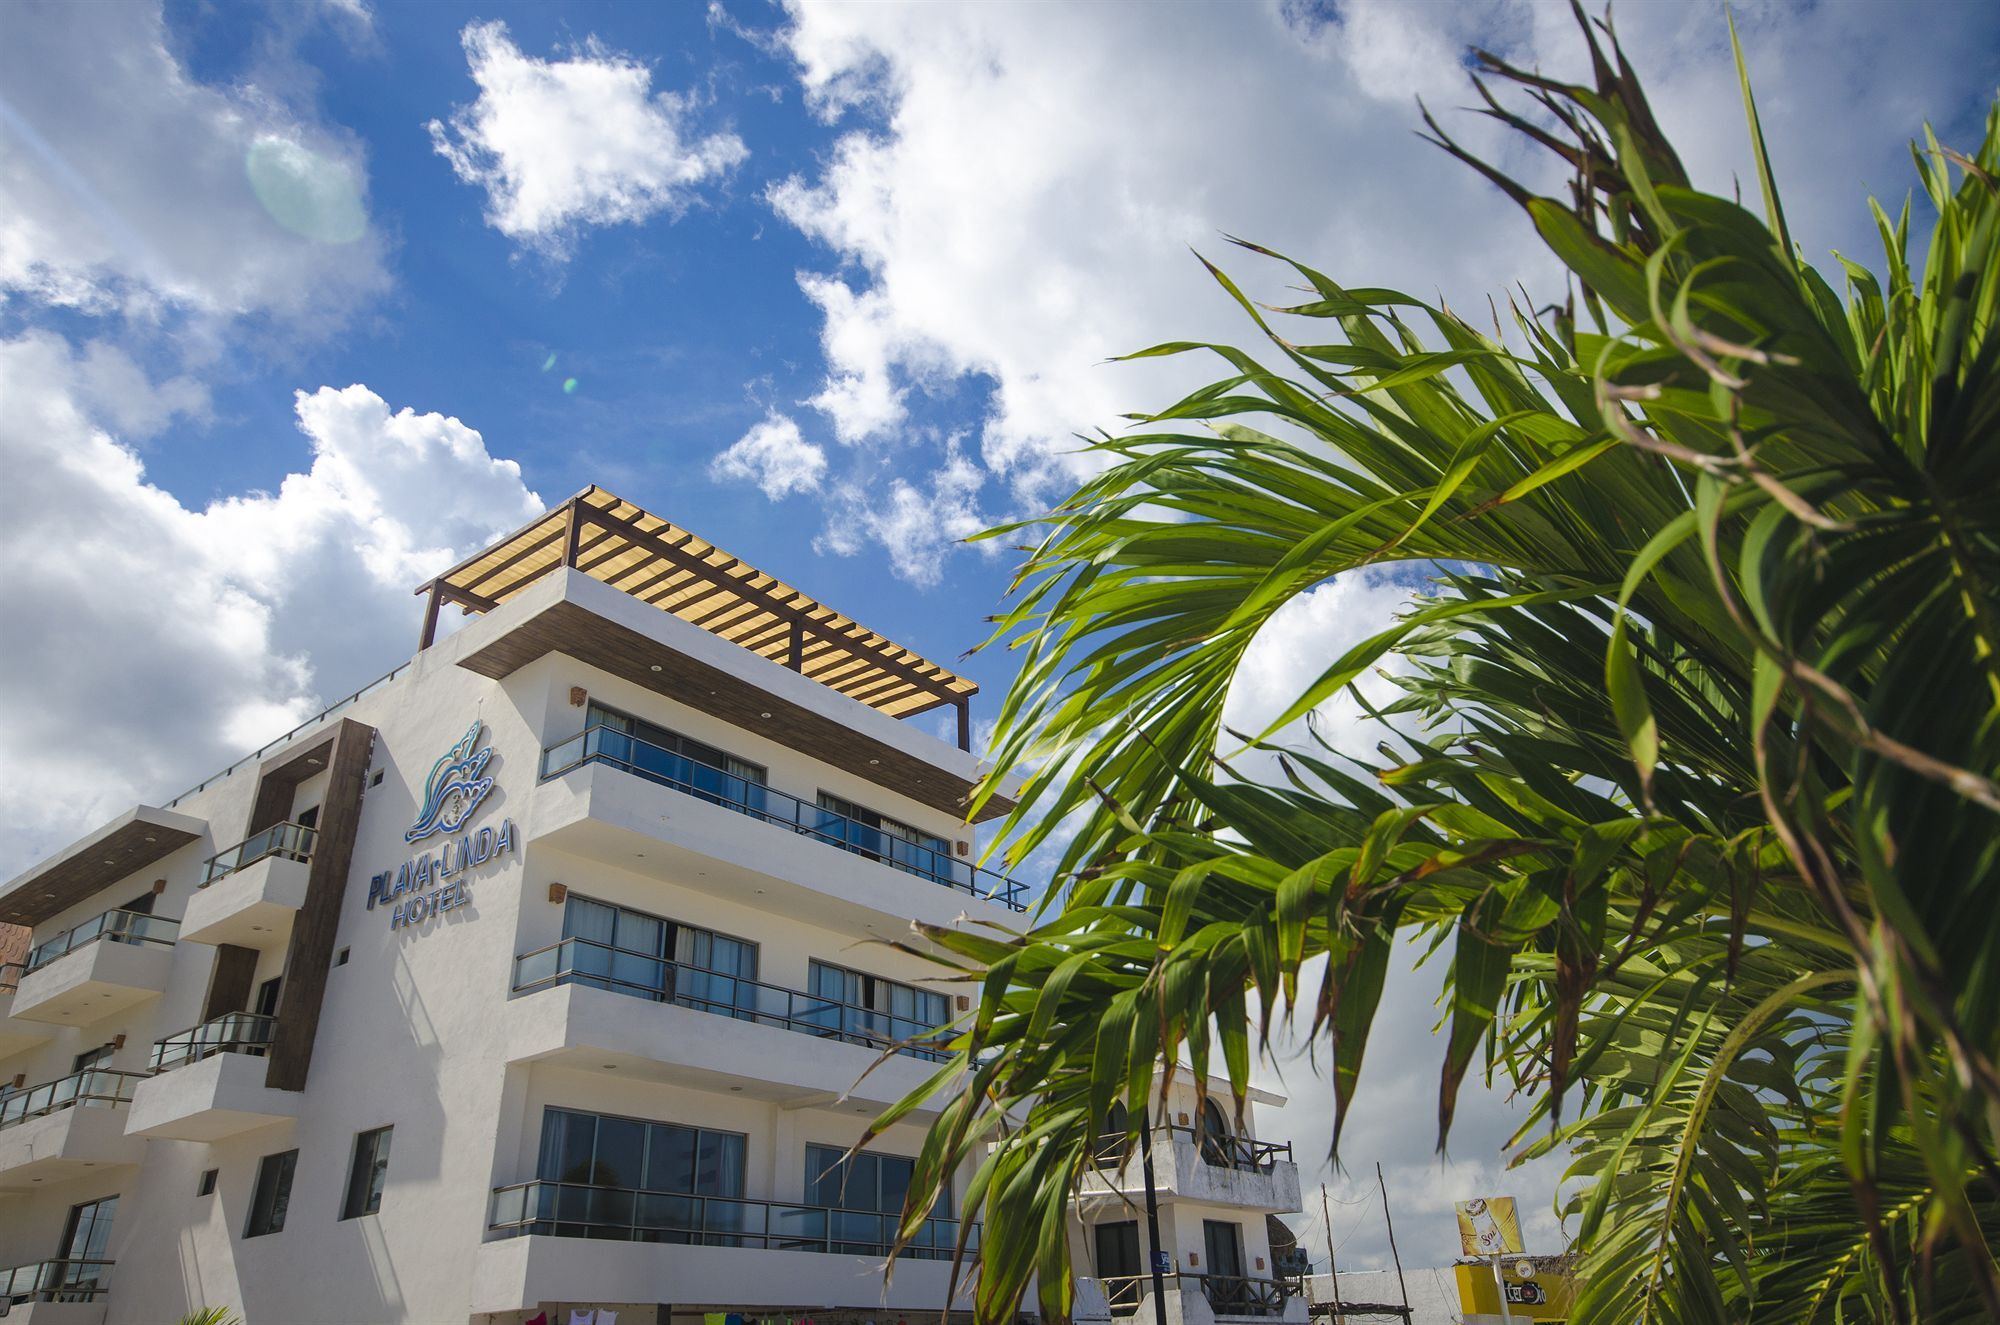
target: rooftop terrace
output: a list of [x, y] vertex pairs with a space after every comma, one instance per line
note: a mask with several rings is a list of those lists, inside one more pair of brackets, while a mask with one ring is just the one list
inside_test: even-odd
[[549, 573], [568, 567], [893, 717], [908, 718], [949, 704], [957, 709], [959, 748], [970, 747], [969, 700], [977, 684], [871, 630], [697, 536], [594, 485], [415, 590], [427, 599], [419, 649], [434, 643], [439, 610], [449, 602], [469, 614], [491, 612]]

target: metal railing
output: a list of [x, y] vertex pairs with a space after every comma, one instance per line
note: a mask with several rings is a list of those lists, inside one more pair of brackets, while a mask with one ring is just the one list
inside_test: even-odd
[[19, 1304], [31, 1301], [90, 1301], [108, 1290], [110, 1271], [115, 1263], [109, 1260], [51, 1259], [0, 1270], [0, 1299], [12, 1304]]
[[393, 681], [411, 666], [411, 661], [406, 661], [379, 678], [366, 684], [348, 696], [333, 703], [295, 727], [166, 802], [162, 808], [171, 808], [190, 796], [197, 794], [214, 784], [226, 779], [245, 766], [261, 760], [265, 755], [331, 716], [356, 703], [363, 697]]
[[[537, 1180], [494, 1189], [490, 1205], [489, 1230], [505, 1236], [537, 1235], [813, 1252], [862, 1256], [887, 1256], [895, 1238], [900, 1216], [816, 1206]], [[911, 1258], [949, 1260], [957, 1240], [959, 1220], [930, 1218], [901, 1255]], [[971, 1226], [967, 1254], [977, 1251], [980, 1225]]]
[[129, 1104], [135, 1084], [147, 1079], [150, 1074], [103, 1068], [87, 1068], [64, 1077], [0, 1096], [0, 1130], [78, 1105], [98, 1105], [115, 1108]]
[[224, 1015], [157, 1041], [152, 1050], [150, 1064], [152, 1072], [159, 1073], [229, 1051], [263, 1057], [272, 1042], [276, 1025], [276, 1018], [263, 1014], [239, 1012]]
[[[1185, 1137], [1192, 1143], [1200, 1160], [1208, 1166], [1248, 1172], [1270, 1173], [1279, 1161], [1292, 1162], [1291, 1142], [1261, 1141], [1246, 1137], [1217, 1133], [1190, 1126], [1159, 1124], [1154, 1129], [1156, 1135]], [[1125, 1134], [1107, 1133], [1097, 1137], [1092, 1154], [1097, 1169], [1123, 1169], [1134, 1150]]]
[[272, 826], [213, 856], [206, 862], [200, 887], [204, 888], [224, 877], [268, 857], [304, 862], [310, 859], [316, 839], [316, 830], [296, 823], [284, 822]]
[[[1201, 1291], [1215, 1316], [1248, 1317], [1282, 1317], [1287, 1299], [1304, 1295], [1303, 1278], [1269, 1278], [1208, 1274], [1190, 1270], [1176, 1270], [1161, 1275], [1168, 1291]], [[1127, 1316], [1136, 1312], [1152, 1285], [1151, 1274], [1100, 1277], [1098, 1281], [1114, 1316]]]
[[1024, 886], [1002, 875], [876, 827], [600, 724], [543, 751], [540, 775], [544, 781], [588, 763], [601, 762], [686, 793], [939, 884], [999, 902], [1017, 912], [1025, 911]]
[[878, 1049], [889, 1049], [933, 1062], [943, 1062], [950, 1054], [927, 1043], [938, 1035], [938, 1027], [872, 1009], [780, 987], [582, 938], [569, 938], [515, 958], [513, 993], [524, 993], [564, 984], [578, 984]]
[[26, 972], [31, 973], [67, 954], [102, 939], [123, 943], [173, 945], [178, 935], [178, 921], [145, 913], [114, 908], [55, 936], [30, 950], [25, 965]]

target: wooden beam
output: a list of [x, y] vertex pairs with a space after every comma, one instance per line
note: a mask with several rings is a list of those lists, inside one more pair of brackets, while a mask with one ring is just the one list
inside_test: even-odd
[[433, 580], [430, 584], [420, 635], [419, 652], [428, 649], [434, 643], [441, 601], [441, 586], [439, 581]]
[[[579, 502], [579, 511], [584, 521], [617, 529], [628, 537], [673, 562], [712, 581], [742, 562], [730, 556], [721, 564], [712, 564], [672, 545], [629, 520]], [[868, 640], [856, 636], [855, 632], [871, 634], [854, 622], [845, 627], [822, 619], [813, 622], [817, 634], [834, 638], [856, 653], [864, 654], [885, 670], [896, 672], [929, 691], [956, 695], [949, 685], [896, 658]], [[738, 594], [764, 603], [773, 613], [797, 615], [797, 605], [780, 598], [765, 587], [733, 579]]]
[[307, 879], [306, 895], [294, 921], [284, 968], [286, 984], [268, 1059], [266, 1085], [276, 1089], [302, 1091], [308, 1077], [360, 819], [365, 779], [376, 733], [371, 726], [344, 717], [338, 724], [329, 761], [329, 776]]
[[969, 707], [969, 697], [962, 697], [956, 701], [958, 746], [963, 751], [971, 752], [971, 729]]

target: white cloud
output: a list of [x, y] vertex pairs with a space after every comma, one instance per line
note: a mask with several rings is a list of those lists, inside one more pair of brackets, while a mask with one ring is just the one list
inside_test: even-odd
[[[88, 398], [103, 365], [39, 331], [0, 344], [0, 464], [9, 480], [0, 486], [0, 619], [14, 624], [0, 673], [0, 763], [34, 775], [9, 778], [0, 791], [0, 875], [7, 875], [136, 801], [171, 795], [407, 655], [415, 638], [414, 583], [541, 509], [513, 462], [492, 458], [477, 432], [444, 415], [395, 411], [363, 385], [298, 393], [296, 416], [311, 449], [310, 464], [286, 477], [277, 492], [234, 495], [195, 510], [147, 481], [141, 459], [107, 430]], [[148, 403], [128, 375], [120, 384], [119, 408], [127, 418], [158, 419], [179, 410], [185, 393], [174, 385]]]
[[[1468, 143], [1555, 192], [1563, 183], [1551, 160], [1455, 108], [1474, 102], [1460, 59], [1471, 41], [1558, 76], [1587, 76], [1585, 51], [1567, 6], [1513, 0], [1451, 6], [1386, 4], [1178, 6], [1170, 23], [1143, 6], [910, 6], [828, 2], [792, 5], [784, 34], [810, 107], [843, 130], [821, 164], [779, 182], [766, 194], [776, 213], [825, 247], [830, 262], [800, 283], [821, 318], [825, 375], [814, 399], [843, 442], [888, 436], [917, 408], [916, 395], [970, 379], [991, 395], [966, 453], [1021, 510], [1058, 498], [1089, 464], [1074, 438], [1167, 402], [1228, 370], [1202, 355], [1106, 367], [1105, 359], [1169, 339], [1214, 339], [1258, 349], [1260, 334], [1187, 252], [1192, 245], [1240, 277], [1253, 297], [1282, 298], [1286, 273], [1223, 242], [1232, 233], [1288, 252], [1349, 284], [1394, 286], [1471, 309], [1517, 282], [1553, 295], [1557, 274], [1521, 213], [1478, 175], [1416, 139], [1419, 95]], [[1973, 6], [1932, 6], [1918, 25], [1897, 5], [1739, 5], [1738, 11], [1795, 228], [1811, 253], [1870, 244], [1863, 184], [1901, 194], [1909, 177], [1904, 142], [1927, 114], [1946, 122], [1987, 93], [1976, 59], [1939, 67], [1934, 49], [1991, 49]], [[1621, 9], [1618, 19], [1658, 110], [1702, 180], [1727, 192], [1733, 174], [1752, 183], [1722, 10], [1709, 4]], [[822, 489], [836, 505], [847, 486], [837, 472]]]
[[[0, 229], [0, 305], [11, 298], [149, 322], [171, 318], [222, 319], [269, 315], [299, 323], [306, 314], [323, 330], [387, 285], [380, 239], [367, 224], [365, 171], [359, 147], [347, 135], [300, 118], [256, 86], [212, 87], [197, 83], [170, 50], [158, 5], [0, 6]], [[270, 164], [255, 185], [246, 164], [261, 141]], [[336, 233], [315, 228], [327, 208], [341, 213]]]
[[979, 507], [978, 497], [985, 478], [979, 467], [948, 442], [945, 460], [921, 485], [899, 477], [884, 477], [877, 485], [849, 480], [832, 494], [826, 527], [814, 543], [818, 550], [852, 557], [873, 543], [886, 550], [894, 574], [919, 587], [932, 587], [942, 580], [945, 559], [955, 544], [992, 523]]
[[720, 480], [739, 480], [753, 482], [772, 500], [817, 488], [828, 464], [822, 447], [805, 441], [795, 420], [774, 411], [711, 461], [710, 474]]
[[563, 59], [542, 60], [524, 54], [511, 40], [503, 22], [471, 23], [461, 37], [479, 97], [454, 111], [448, 124], [433, 120], [428, 126], [436, 152], [446, 158], [459, 178], [487, 190], [486, 222], [510, 238], [560, 257], [583, 227], [641, 222], [663, 211], [676, 216], [688, 206], [695, 186], [728, 171], [747, 155], [742, 140], [730, 132], [699, 136], [690, 129], [692, 101], [668, 90], [653, 94], [651, 70], [635, 59], [588, 38]]

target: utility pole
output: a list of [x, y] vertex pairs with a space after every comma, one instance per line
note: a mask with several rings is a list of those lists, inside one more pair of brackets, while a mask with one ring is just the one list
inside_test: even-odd
[[1390, 1213], [1385, 1181], [1382, 1175], [1381, 1165], [1377, 1161], [1378, 1185], [1381, 1191], [1389, 1240], [1398, 1276], [1399, 1287], [1402, 1297], [1405, 1321], [1409, 1321], [1409, 1299], [1393, 1231], [1393, 1221]]
[[1330, 1315], [1334, 1325], [1340, 1325], [1342, 1315], [1339, 1305], [1341, 1298], [1339, 1287], [1333, 1234], [1326, 1185], [1322, 1182], [1320, 1186], [1323, 1215], [1329, 1254], [1329, 1270], [1332, 1282], [1333, 1304]]
[[1142, 1109], [1141, 1150], [1145, 1200], [1150, 1244], [1151, 1276], [1156, 1325], [1167, 1325], [1164, 1278], [1163, 1252], [1161, 1247], [1152, 1148], [1152, 1132], [1149, 1107]]

